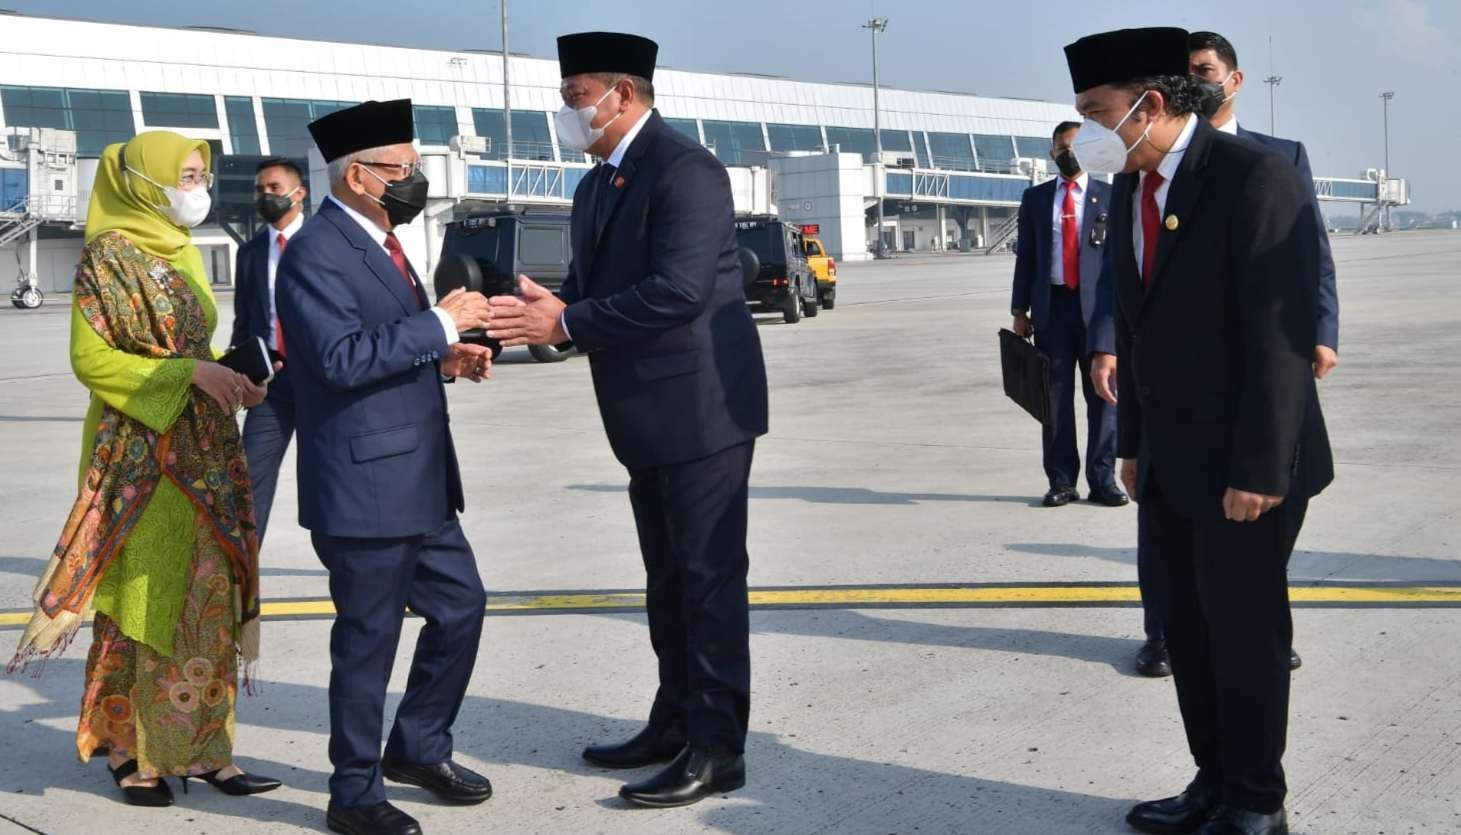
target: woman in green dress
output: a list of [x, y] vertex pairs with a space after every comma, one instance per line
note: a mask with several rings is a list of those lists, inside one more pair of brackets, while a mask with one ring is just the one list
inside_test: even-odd
[[94, 619], [76, 742], [82, 762], [103, 751], [127, 802], [161, 807], [173, 801], [164, 776], [199, 777], [230, 794], [251, 794], [279, 787], [278, 781], [247, 774], [233, 765], [234, 707], [238, 687], [258, 653], [258, 550], [248, 473], [234, 413], [264, 400], [265, 389], [215, 362], [211, 341], [218, 314], [199, 252], [189, 231], [208, 215], [209, 145], [158, 130], [106, 148], [100, 161], [87, 215], [85, 247], [76, 273], [69, 348], [75, 376], [92, 394], [84, 427], [78, 496], [35, 595], [36, 608], [10, 670], [62, 653], [89, 614]]

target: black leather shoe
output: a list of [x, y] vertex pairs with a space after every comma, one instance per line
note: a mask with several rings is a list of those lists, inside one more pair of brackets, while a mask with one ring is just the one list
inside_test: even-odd
[[1302, 666], [1303, 662], [1298, 653], [1291, 646], [1289, 659], [1290, 665], [1290, 670], [1297, 670]]
[[1052, 488], [1044, 495], [1043, 506], [1048, 507], [1061, 507], [1079, 499], [1079, 493], [1073, 486], [1057, 486]]
[[713, 754], [687, 746], [664, 771], [646, 781], [623, 786], [619, 793], [622, 798], [637, 805], [655, 808], [665, 808], [691, 805], [713, 795], [742, 788], [745, 783], [745, 766], [743, 754]]
[[626, 742], [614, 745], [589, 746], [581, 754], [586, 761], [602, 767], [621, 769], [637, 768], [674, 759], [685, 747], [687, 742], [683, 728], [674, 725], [662, 726], [651, 725]]
[[186, 776], [181, 780], [186, 794], [188, 790], [188, 779], [200, 779], [230, 796], [244, 796], [268, 792], [281, 787], [282, 782], [277, 779], [245, 773], [237, 774], [225, 780], [218, 779], [219, 770], [202, 774]]
[[384, 777], [395, 782], [422, 787], [432, 792], [445, 801], [462, 804], [477, 804], [485, 801], [492, 796], [492, 786], [487, 778], [449, 760], [435, 765], [426, 765], [389, 762], [382, 762], [382, 772]]
[[1127, 815], [1127, 823], [1139, 831], [1164, 835], [1181, 835], [1198, 832], [1208, 821], [1218, 809], [1220, 799], [1217, 791], [1195, 781], [1181, 794], [1175, 797], [1137, 804]]
[[1289, 831], [1285, 811], [1281, 809], [1277, 813], [1266, 814], [1225, 806], [1199, 831], [1199, 835], [1288, 835]]
[[338, 806], [332, 800], [327, 809], [327, 826], [331, 831], [353, 835], [421, 835], [422, 830], [416, 820], [387, 802], [381, 802], [373, 805], [347, 808]]
[[1163, 678], [1171, 675], [1171, 670], [1168, 651], [1164, 640], [1148, 639], [1138, 652], [1135, 660], [1137, 672], [1144, 677], [1155, 678]]
[[1098, 489], [1091, 492], [1088, 497], [1089, 502], [1110, 507], [1121, 507], [1130, 503], [1128, 496], [1113, 484]]
[[137, 773], [139, 764], [134, 758], [113, 769], [109, 764], [108, 769], [122, 791], [124, 799], [129, 805], [159, 808], [173, 805], [174, 797], [165, 780], [158, 778], [152, 786], [138, 785], [121, 785], [125, 779]]

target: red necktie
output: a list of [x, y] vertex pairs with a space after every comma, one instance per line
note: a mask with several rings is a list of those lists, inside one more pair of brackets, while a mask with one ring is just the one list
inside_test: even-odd
[[[286, 356], [285, 343], [284, 335], [276, 312], [274, 320], [274, 331], [277, 350], [281, 356]], [[283, 233], [277, 233], [277, 242], [281, 258], [287, 244], [287, 240]]]
[[395, 234], [391, 232], [386, 235], [385, 246], [391, 259], [410, 288], [414, 299], [416, 297], [419, 307], [420, 299], [416, 283], [412, 277], [401, 245]]
[[1062, 211], [1063, 265], [1064, 285], [1073, 291], [1079, 287], [1080, 279], [1079, 270], [1080, 266], [1079, 231], [1076, 216], [1075, 190], [1079, 187], [1076, 181], [1065, 181], [1065, 196]]
[[1147, 173], [1142, 183], [1141, 214], [1143, 235], [1142, 276], [1144, 287], [1150, 287], [1160, 232], [1160, 214], [1155, 197], [1155, 193], [1164, 181], [1164, 177], [1155, 171]]

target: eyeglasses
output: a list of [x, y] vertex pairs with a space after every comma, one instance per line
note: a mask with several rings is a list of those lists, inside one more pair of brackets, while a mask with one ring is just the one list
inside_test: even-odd
[[178, 184], [179, 187], [190, 188], [200, 185], [206, 189], [211, 189], [214, 182], [214, 175], [210, 172], [205, 171], [198, 173], [186, 172], [179, 177]]
[[358, 160], [358, 164], [390, 170], [398, 174], [402, 178], [407, 178], [422, 172], [422, 164], [419, 160], [409, 163], [392, 163], [362, 160]]

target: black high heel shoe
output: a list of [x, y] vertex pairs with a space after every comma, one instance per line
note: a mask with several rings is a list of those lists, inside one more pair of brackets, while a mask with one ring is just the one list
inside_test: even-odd
[[283, 783], [276, 779], [241, 772], [225, 780], [218, 779], [219, 769], [211, 772], [195, 775], [188, 775], [181, 778], [185, 793], [188, 793], [188, 779], [198, 779], [204, 781], [221, 791], [231, 796], [244, 796], [264, 793], [279, 788]]
[[108, 764], [108, 769], [117, 784], [121, 788], [125, 801], [130, 805], [145, 807], [166, 807], [174, 804], [174, 796], [164, 780], [158, 777], [154, 786], [144, 786], [138, 785], [122, 786], [123, 780], [138, 772], [138, 762], [134, 758], [114, 769]]

